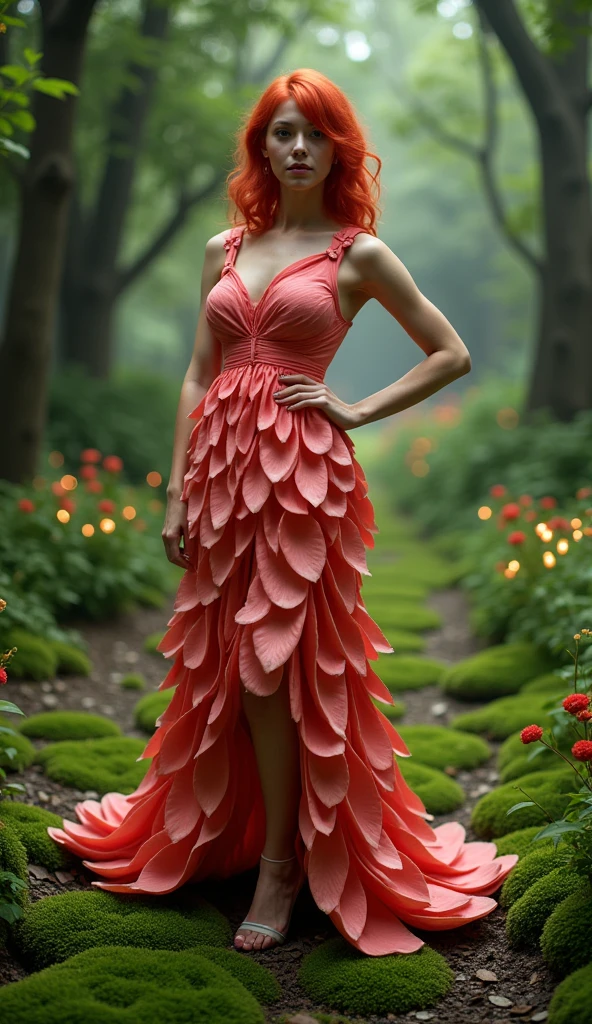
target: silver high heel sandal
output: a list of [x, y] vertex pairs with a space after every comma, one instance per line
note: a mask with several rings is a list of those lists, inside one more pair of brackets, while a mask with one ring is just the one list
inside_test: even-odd
[[[286, 940], [296, 899], [304, 880], [304, 870], [302, 874], [300, 885], [295, 895], [285, 933], [264, 924], [254, 922], [247, 920], [243, 921], [237, 930], [237, 933], [242, 928], [256, 932], [276, 939], [278, 945], [283, 944]], [[261, 855], [261, 859], [277, 863], [285, 863], [297, 858], [296, 855], [282, 860], [271, 858]], [[240, 952], [240, 948], [235, 946], [235, 949]], [[246, 950], [247, 953], [253, 950]]]

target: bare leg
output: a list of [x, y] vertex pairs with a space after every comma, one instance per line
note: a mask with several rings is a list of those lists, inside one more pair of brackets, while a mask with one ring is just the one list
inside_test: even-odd
[[[250, 729], [260, 777], [266, 815], [266, 840], [263, 853], [267, 856], [280, 860], [294, 855], [294, 842], [298, 826], [298, 807], [301, 791], [298, 731], [290, 712], [288, 683], [284, 675], [276, 693], [268, 697], [258, 697], [246, 691], [241, 682], [241, 700]], [[300, 872], [298, 860], [294, 859], [282, 865], [261, 861], [259, 877], [253, 900], [246, 919], [269, 925], [281, 931], [285, 930]], [[235, 936], [235, 947], [239, 949], [264, 949], [276, 944], [272, 937], [244, 929]]]

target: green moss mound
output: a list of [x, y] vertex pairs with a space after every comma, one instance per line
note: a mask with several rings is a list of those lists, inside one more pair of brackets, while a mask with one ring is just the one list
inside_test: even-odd
[[[551, 751], [542, 744], [534, 743], [527, 745], [522, 743], [519, 731], [507, 737], [498, 750], [497, 765], [501, 784], [529, 773], [542, 770], [565, 770], [565, 763], [559, 755]], [[572, 742], [559, 743], [559, 749], [569, 758]]]
[[569, 974], [555, 989], [549, 1004], [547, 1024], [589, 1024], [590, 1018], [590, 995], [592, 991], [592, 964], [588, 964]]
[[157, 720], [166, 709], [170, 702], [175, 691], [174, 686], [164, 690], [148, 693], [137, 702], [134, 707], [134, 720], [137, 727], [147, 733], [152, 734], [155, 729]]
[[227, 971], [242, 984], [258, 1001], [267, 1005], [277, 1001], [283, 995], [281, 986], [271, 971], [252, 959], [234, 949], [227, 949], [216, 946], [199, 944], [195, 948], [198, 953]]
[[442, 618], [438, 612], [425, 606], [409, 601], [397, 601], [390, 599], [379, 602], [375, 599], [369, 599], [367, 603], [367, 609], [369, 613], [378, 623], [380, 627], [389, 638], [392, 629], [399, 629], [414, 632], [418, 632], [440, 628], [442, 624]]
[[486, 762], [491, 754], [490, 748], [486, 742], [478, 737], [470, 736], [462, 732], [439, 725], [425, 724], [427, 725], [404, 725], [399, 728], [399, 733], [411, 752], [414, 759], [428, 766], [442, 770], [450, 766], [470, 770]]
[[151, 634], [144, 639], [144, 650], [149, 653], [162, 657], [161, 652], [157, 651], [157, 647], [165, 635], [165, 631], [159, 631]]
[[58, 741], [65, 740], [77, 740], [121, 735], [121, 728], [114, 722], [103, 716], [83, 712], [66, 710], [43, 712], [36, 714], [24, 719], [20, 727], [20, 732], [29, 737]]
[[74, 861], [74, 857], [69, 851], [55, 843], [46, 831], [48, 826], [62, 827], [62, 817], [46, 809], [13, 800], [3, 800], [0, 804], [0, 821], [5, 822], [17, 835], [24, 847], [28, 861], [35, 864], [44, 866], [53, 871], [69, 867]]
[[65, 785], [83, 790], [94, 789], [102, 795], [113, 790], [127, 796], [139, 786], [151, 762], [150, 758], [138, 760], [146, 745], [142, 740], [123, 737], [106, 737], [98, 739], [57, 742], [36, 751], [35, 761], [43, 766], [48, 777]]
[[76, 1024], [83, 1020], [88, 1024], [162, 1024], [166, 1021], [183, 1024], [264, 1024], [264, 1014], [255, 997], [230, 973], [195, 950], [174, 952], [169, 949], [123, 948], [112, 945], [89, 950], [0, 989], [0, 1014], [12, 1024]]
[[60, 673], [67, 674], [85, 676], [89, 676], [92, 670], [92, 664], [87, 654], [79, 648], [65, 642], [57, 640], [51, 640], [50, 644], [57, 658], [57, 669]]
[[309, 997], [342, 1011], [365, 1015], [373, 1014], [402, 1013], [433, 1006], [449, 991], [454, 979], [454, 973], [440, 954], [426, 944], [414, 953], [379, 956], [364, 955], [339, 935], [322, 943], [303, 958], [297, 979]]
[[571, 692], [565, 681], [557, 673], [549, 672], [530, 680], [522, 685], [519, 692], [522, 694], [527, 693], [553, 693], [557, 692], [564, 696]]
[[402, 692], [406, 690], [417, 690], [439, 682], [445, 670], [445, 665], [439, 661], [411, 654], [403, 655], [396, 654], [381, 654], [373, 667], [375, 672], [393, 693]]
[[[516, 787], [517, 783], [509, 782], [480, 798], [474, 806], [471, 818], [471, 824], [476, 834], [482, 839], [492, 839], [518, 829], [533, 825], [543, 826], [548, 820], [541, 809], [535, 805], [520, 809], [508, 816], [506, 812], [514, 805], [527, 799]], [[557, 771], [532, 773], [521, 778], [520, 785], [532, 800], [541, 805], [554, 818], [561, 817], [570, 799], [569, 794], [574, 792], [577, 781], [569, 768], [562, 772]]]
[[524, 683], [548, 671], [550, 667], [547, 655], [530, 643], [522, 641], [489, 647], [447, 669], [441, 683], [446, 692], [462, 700], [469, 701], [482, 701], [516, 693]]
[[515, 830], [495, 839], [495, 843], [499, 854], [516, 853], [521, 859], [534, 850], [552, 848], [552, 842], [551, 838], [547, 838], [533, 842], [535, 835], [540, 831], [542, 826], [535, 825], [524, 828]]
[[376, 575], [379, 567], [370, 565], [373, 576], [369, 578], [364, 576], [362, 591], [364, 602], [375, 601], [383, 606], [384, 602], [392, 600], [401, 601], [411, 601], [419, 603], [425, 600], [429, 592], [429, 587], [416, 583], [405, 583], [401, 581], [393, 582]]
[[405, 702], [401, 700], [397, 700], [394, 705], [387, 705], [377, 700], [373, 699], [374, 704], [390, 721], [395, 721], [403, 718], [406, 712], [406, 706]]
[[457, 782], [439, 770], [418, 763], [414, 764], [412, 758], [398, 758], [398, 763], [405, 781], [424, 803], [428, 812], [434, 814], [446, 814], [461, 806], [465, 798], [464, 790]]
[[142, 690], [146, 688], [147, 682], [144, 676], [140, 673], [129, 673], [120, 680], [120, 685], [122, 689]]
[[[28, 868], [27, 853], [16, 832], [7, 824], [3, 824], [0, 828], [0, 870], [12, 873], [28, 885]], [[29, 894], [28, 887], [20, 890], [14, 895], [13, 901], [25, 911], [29, 903]], [[9, 939], [12, 926], [2, 918], [0, 918], [0, 948], [4, 947]]]
[[510, 874], [506, 878], [502, 886], [499, 902], [502, 907], [507, 908], [513, 905], [536, 881], [562, 865], [563, 861], [562, 854], [559, 849], [555, 850], [551, 847], [546, 847], [540, 850], [535, 849], [517, 863]]
[[134, 894], [117, 894], [107, 891], [93, 890], [89, 891], [73, 891], [44, 898], [30, 905], [23, 919], [17, 923], [13, 931], [13, 942], [19, 956], [33, 970], [39, 970], [52, 964], [61, 962], [81, 951], [103, 945], [133, 946], [142, 948], [176, 950], [187, 949], [199, 943], [222, 947], [231, 940], [231, 929], [228, 921], [219, 911], [201, 897], [192, 895], [193, 906], [188, 906], [188, 898], [177, 891], [162, 897], [141, 898]]
[[51, 643], [29, 633], [25, 630], [16, 627], [9, 634], [6, 644], [6, 648], [17, 647], [17, 652], [10, 661], [10, 676], [16, 678], [26, 678], [34, 680], [43, 680], [53, 678], [56, 674], [58, 663], [58, 657]]
[[[568, 897], [575, 893], [580, 900], [582, 888], [582, 878], [574, 873], [566, 871], [564, 867], [559, 867], [535, 881], [526, 891], [509, 909], [506, 920], [506, 933], [511, 946], [524, 948], [535, 944], [541, 935], [545, 923], [554, 909]], [[589, 951], [588, 960], [592, 955], [592, 947]], [[581, 966], [580, 962], [574, 966]], [[580, 909], [578, 904], [578, 915]]]
[[[401, 629], [388, 629], [388, 639], [394, 650], [396, 656], [409, 653], [417, 653], [423, 651], [426, 645], [426, 640], [421, 634]], [[393, 654], [379, 656], [380, 659], [393, 658]], [[376, 671], [376, 663], [374, 667]]]
[[414, 546], [408, 543], [405, 548], [405, 555], [398, 559], [391, 569], [393, 581], [421, 583], [432, 590], [450, 586], [456, 583], [462, 574], [462, 567], [442, 558], [437, 553], [429, 551], [424, 542], [419, 542]]
[[589, 884], [579, 878], [579, 888], [574, 891], [556, 907], [545, 922], [540, 939], [540, 946], [543, 957], [553, 971], [562, 976], [589, 964], [592, 959], [592, 891]]
[[482, 708], [455, 717], [451, 723], [453, 727], [470, 732], [483, 734], [492, 739], [501, 740], [522, 729], [527, 725], [535, 723], [545, 729], [554, 721], [548, 717], [548, 709], [544, 709], [546, 704], [554, 699], [550, 693], [539, 694], [516, 695], [493, 700]]
[[[23, 736], [19, 730], [12, 734], [0, 732], [0, 766], [9, 771], [17, 772], [22, 771], [35, 761], [36, 749], [27, 737]], [[14, 715], [8, 716], [0, 716], [0, 725], [17, 731], [20, 724], [18, 720], [21, 716]], [[11, 756], [6, 752], [11, 748], [16, 752]]]

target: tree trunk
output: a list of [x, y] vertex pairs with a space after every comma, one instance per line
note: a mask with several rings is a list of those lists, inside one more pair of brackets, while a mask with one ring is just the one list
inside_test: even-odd
[[541, 52], [528, 34], [513, 0], [476, 0], [512, 63], [538, 129], [542, 182], [542, 206], [545, 248], [537, 327], [537, 341], [526, 405], [527, 414], [546, 407], [559, 421], [570, 422], [579, 411], [592, 407], [592, 348], [590, 341], [592, 318], [592, 219], [587, 161], [588, 141], [588, 67], [590, 12], [584, 12], [574, 0], [562, 0], [554, 10], [572, 44], [564, 51], [550, 57]]
[[[130, 204], [143, 132], [152, 101], [157, 77], [157, 67], [132, 64], [127, 72], [139, 80], [139, 88], [125, 88], [118, 97], [110, 116], [111, 127], [105, 149], [107, 155], [97, 200], [89, 223], [83, 226], [81, 216], [69, 233], [69, 242], [76, 252], [65, 263], [62, 297], [60, 350], [65, 362], [81, 364], [94, 377], [107, 378], [111, 370], [114, 352], [112, 316], [119, 289], [118, 260], [127, 214]], [[147, 0], [141, 30], [142, 37], [162, 41], [167, 36], [171, 9]]]
[[[0, 351], [0, 379], [3, 385], [3, 443], [0, 449], [0, 478], [13, 482], [21, 482], [33, 476], [36, 471], [44, 430], [53, 325], [64, 249], [68, 204], [73, 182], [72, 139], [77, 103], [73, 95], [61, 101], [36, 91], [32, 108], [37, 125], [31, 140], [30, 159], [21, 182], [19, 233], [8, 296], [3, 345]], [[45, 0], [42, 4], [42, 69], [45, 76], [60, 78], [79, 84], [88, 24], [97, 0]]]

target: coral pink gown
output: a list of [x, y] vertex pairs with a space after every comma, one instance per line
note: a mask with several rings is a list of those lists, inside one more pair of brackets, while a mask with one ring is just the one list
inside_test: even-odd
[[362, 575], [369, 575], [364, 548], [372, 548], [377, 529], [367, 483], [349, 435], [317, 407], [290, 410], [273, 399], [280, 372], [303, 374], [320, 382], [351, 326], [338, 309], [337, 272], [345, 249], [362, 228], [347, 226], [336, 232], [328, 249], [295, 262], [277, 273], [258, 302], [252, 302], [234, 264], [244, 228], [233, 227], [224, 240], [227, 256], [220, 280], [207, 295], [207, 320], [221, 348], [223, 366], [195, 411], [183, 495], [188, 508], [190, 566], [182, 578], [160, 652], [174, 661], [159, 689], [176, 689], [141, 757], [153, 759], [142, 782], [132, 795], [112, 793], [76, 804], [78, 821], [47, 829], [54, 840], [84, 858], [84, 864], [103, 879], [91, 884], [113, 892], [165, 894], [190, 881], [227, 877], [257, 865], [265, 840], [265, 815], [256, 760], [238, 688], [263, 697], [287, 685], [292, 716], [299, 734], [302, 791], [295, 851], [306, 872], [313, 898], [349, 942], [368, 955], [412, 952], [425, 943], [406, 926], [430, 930], [452, 929], [489, 914], [498, 904], [491, 897], [517, 861], [516, 855], [498, 856], [493, 842], [465, 842], [465, 828], [455, 821], [432, 828], [424, 804], [403, 780], [397, 759], [411, 752], [372, 698], [393, 705], [392, 696], [368, 662], [394, 650], [365, 608], [361, 595]]

